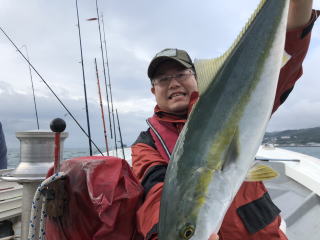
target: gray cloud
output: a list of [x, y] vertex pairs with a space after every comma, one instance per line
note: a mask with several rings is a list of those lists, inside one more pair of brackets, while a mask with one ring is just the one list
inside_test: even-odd
[[[37, 129], [35, 117], [35, 113], [32, 100], [29, 95], [16, 92], [8, 85], [0, 82], [0, 86], [6, 85], [5, 90], [11, 89], [0, 94], [0, 100], [1, 104], [0, 109], [1, 115], [4, 116], [1, 120], [5, 127], [4, 130], [8, 146], [14, 147], [18, 147], [18, 141], [15, 137], [15, 132], [33, 129]], [[81, 132], [76, 124], [63, 108], [58, 104], [57, 100], [47, 97], [37, 97], [37, 103], [41, 129], [49, 129], [49, 125], [52, 120], [57, 117], [65, 119], [67, 126], [67, 130], [70, 135], [66, 143], [66, 147], [75, 147], [87, 145], [87, 137]], [[133, 142], [141, 130], [146, 129], [145, 118], [145, 114], [150, 115], [152, 110], [153, 102], [147, 99], [138, 99], [125, 102], [121, 102], [122, 106], [119, 116], [124, 141], [128, 146]], [[96, 144], [102, 148], [104, 147], [103, 127], [102, 122], [100, 108], [97, 100], [89, 101], [89, 111], [92, 137]], [[87, 126], [85, 116], [84, 103], [84, 99], [77, 100], [63, 97], [61, 99], [81, 125], [87, 132]], [[110, 147], [114, 146], [113, 140], [110, 139], [110, 133], [108, 128], [108, 134]], [[149, 112], [145, 110], [139, 104], [148, 105]], [[109, 124], [108, 118], [106, 119], [107, 127]], [[118, 125], [115, 130], [118, 132]], [[105, 112], [106, 118], [108, 113]], [[134, 106], [136, 103], [137, 107]]]

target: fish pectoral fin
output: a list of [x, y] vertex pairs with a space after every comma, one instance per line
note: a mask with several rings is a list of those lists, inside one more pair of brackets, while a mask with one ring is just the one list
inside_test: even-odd
[[260, 181], [269, 180], [278, 177], [279, 173], [270, 167], [266, 165], [260, 164], [256, 164], [252, 167], [251, 167], [245, 179], [245, 181], [253, 182], [256, 181]]
[[222, 171], [227, 168], [228, 165], [235, 162], [235, 161], [238, 157], [239, 153], [239, 135], [237, 127], [234, 132], [233, 137], [228, 147], [224, 156], [222, 168], [221, 169]]

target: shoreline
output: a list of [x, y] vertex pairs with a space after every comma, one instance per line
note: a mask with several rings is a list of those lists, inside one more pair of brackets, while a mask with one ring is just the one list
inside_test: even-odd
[[284, 145], [274, 144], [275, 147], [320, 147], [320, 145]]
[[320, 147], [320, 145], [287, 145], [277, 144], [273, 144], [273, 146], [278, 147]]

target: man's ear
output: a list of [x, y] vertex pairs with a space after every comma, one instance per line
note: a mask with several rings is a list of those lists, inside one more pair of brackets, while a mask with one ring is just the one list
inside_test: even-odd
[[151, 89], [151, 91], [155, 96], [155, 88], [153, 86]]

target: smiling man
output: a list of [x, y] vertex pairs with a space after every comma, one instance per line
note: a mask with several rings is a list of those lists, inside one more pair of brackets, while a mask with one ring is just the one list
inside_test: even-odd
[[[144, 188], [144, 201], [137, 214], [138, 231], [143, 235], [144, 239], [157, 239], [160, 202], [164, 178], [167, 166], [170, 159], [171, 150], [188, 117], [188, 112], [197, 99], [198, 92], [196, 73], [192, 60], [186, 51], [177, 49], [164, 49], [151, 60], [148, 70], [148, 75], [151, 81], [151, 91], [154, 95], [157, 103], [152, 117], [147, 120], [149, 130], [142, 132], [132, 147], [132, 155], [133, 171], [140, 181]], [[287, 239], [280, 227], [281, 219], [279, 215], [280, 211], [271, 200], [262, 182], [244, 182], [226, 214], [219, 232], [220, 239], [227, 240], [282, 240]], [[291, 0], [290, 5], [285, 48], [289, 60], [281, 69], [274, 105], [273, 112], [284, 102], [302, 73], [302, 63], [308, 49], [313, 24], [318, 15], [316, 11], [311, 12], [312, 0]], [[217, 238], [213, 236], [209, 240]]]
[[[163, 61], [153, 73], [151, 69], [149, 75], [154, 77], [152, 81], [153, 87], [150, 89], [155, 96], [159, 109], [165, 112], [170, 113], [177, 115], [183, 115], [187, 113], [188, 106], [190, 101], [191, 94], [197, 91], [197, 84], [194, 69], [186, 68], [185, 63], [175, 62], [166, 57], [159, 57], [158, 60], [163, 58]], [[181, 54], [185, 52], [174, 49], [177, 53]], [[173, 51], [169, 49], [163, 51]]]

